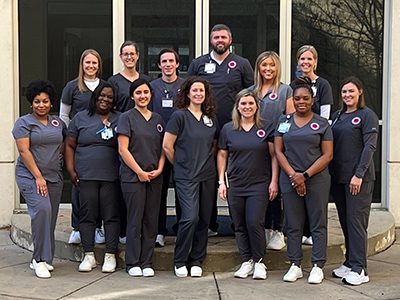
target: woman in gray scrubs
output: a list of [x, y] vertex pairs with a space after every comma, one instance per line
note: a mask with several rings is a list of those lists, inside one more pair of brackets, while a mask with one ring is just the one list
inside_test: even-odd
[[114, 272], [116, 267], [116, 260], [115, 255], [118, 246], [119, 220], [117, 199], [119, 159], [117, 137], [115, 133], [120, 113], [113, 110], [115, 105], [113, 89], [109, 83], [102, 81], [94, 91], [90, 100], [88, 109], [77, 113], [69, 126], [65, 152], [67, 170], [74, 185], [78, 190], [80, 202], [79, 213], [80, 220], [79, 224], [85, 256], [79, 267], [79, 271], [86, 272], [91, 271], [96, 265], [94, 254], [94, 244], [96, 224], [99, 215], [104, 222], [106, 250], [102, 272]]
[[62, 172], [61, 149], [65, 135], [66, 127], [65, 123], [56, 116], [48, 114], [55, 100], [56, 94], [53, 84], [42, 79], [28, 84], [25, 95], [30, 104], [33, 112], [19, 118], [16, 122], [12, 132], [20, 155], [18, 158], [15, 172], [17, 185], [26, 202], [31, 219], [32, 237], [34, 248], [30, 267], [35, 270], [36, 277], [47, 278], [51, 277], [49, 272], [54, 269], [51, 264], [54, 257], [55, 244], [54, 239], [54, 234], [63, 184]]
[[295, 112], [288, 115], [281, 116], [278, 122], [274, 141], [275, 153], [281, 168], [280, 182], [283, 198], [287, 232], [287, 256], [291, 263], [291, 267], [282, 280], [292, 282], [302, 277], [301, 262], [303, 258], [302, 249], [302, 231], [305, 219], [305, 214], [309, 215], [311, 233], [314, 241], [312, 251], [311, 260], [313, 267], [308, 279], [308, 283], [321, 283], [324, 277], [322, 269], [326, 261], [327, 237], [327, 208], [329, 199], [330, 177], [327, 165], [332, 158], [333, 148], [333, 139], [331, 129], [326, 119], [312, 112], [311, 108], [314, 102], [310, 85], [311, 81], [308, 77], [298, 77], [296, 81], [296, 85], [293, 92], [293, 97]]
[[333, 270], [333, 276], [341, 278], [343, 282], [352, 285], [358, 285], [369, 282], [369, 278], [367, 270], [367, 231], [375, 177], [375, 170], [373, 160], [373, 155], [376, 149], [378, 134], [378, 118], [374, 112], [365, 106], [362, 83], [357, 77], [348, 77], [341, 83], [342, 109], [334, 113], [332, 120], [332, 129], [334, 137], [334, 157], [330, 164], [330, 170], [332, 178], [332, 186], [331, 190], [337, 209], [342, 229], [345, 239], [346, 252], [345, 256], [346, 260], [341, 267]]
[[190, 276], [195, 277], [202, 277], [201, 265], [205, 258], [208, 238], [208, 227], [213, 205], [213, 198], [216, 188], [216, 169], [214, 160], [216, 141], [218, 133], [215, 115], [216, 105], [209, 82], [199, 77], [192, 76], [187, 78], [183, 83], [175, 101], [175, 105], [178, 110], [172, 114], [167, 126], [163, 146], [166, 156], [174, 166], [173, 176], [176, 183], [176, 191], [182, 210], [182, 216], [179, 222], [174, 258], [174, 269], [177, 277], [186, 277], [190, 267]]
[[219, 194], [222, 199], [228, 202], [231, 216], [234, 222], [236, 240], [243, 262], [240, 269], [233, 276], [243, 279], [252, 274], [254, 279], [267, 279], [266, 267], [262, 262], [266, 252], [266, 242], [264, 232], [264, 223], [268, 202], [274, 199], [278, 193], [278, 174], [279, 168], [276, 159], [274, 159], [273, 136], [274, 127], [272, 122], [260, 121], [260, 106], [256, 95], [253, 91], [246, 89], [238, 93], [232, 115], [232, 122], [225, 124], [221, 131], [218, 142], [218, 152], [217, 163], [219, 178]]

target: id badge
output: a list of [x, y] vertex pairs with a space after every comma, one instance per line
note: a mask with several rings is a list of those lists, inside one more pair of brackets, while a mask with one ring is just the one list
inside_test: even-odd
[[101, 134], [103, 140], [108, 140], [112, 138], [113, 136], [113, 130], [110, 128], [106, 128]]
[[205, 63], [205, 66], [204, 71], [209, 74], [211, 74], [215, 73], [216, 69], [216, 64], [214, 63]]
[[287, 133], [289, 131], [291, 124], [292, 123], [283, 122], [285, 123], [280, 123], [279, 127], [278, 128], [278, 132], [281, 133]]
[[213, 122], [208, 116], [204, 115], [203, 115], [203, 121], [206, 126], [211, 127], [213, 126]]
[[172, 108], [173, 106], [173, 100], [168, 98], [162, 98], [162, 108]]

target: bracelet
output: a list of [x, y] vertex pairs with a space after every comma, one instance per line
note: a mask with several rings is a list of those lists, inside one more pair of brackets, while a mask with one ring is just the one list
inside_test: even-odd
[[219, 185], [224, 184], [225, 184], [225, 181], [218, 181], [218, 183]]

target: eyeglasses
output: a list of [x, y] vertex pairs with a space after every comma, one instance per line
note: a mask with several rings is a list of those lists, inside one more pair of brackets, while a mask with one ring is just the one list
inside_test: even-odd
[[138, 54], [136, 53], [132, 53], [134, 52], [130, 53], [124, 53], [120, 54], [125, 58], [128, 58], [130, 55], [130, 57], [134, 57], [134, 56]]
[[113, 96], [103, 95], [105, 94], [100, 94], [99, 97], [100, 98], [106, 99], [113, 100]]

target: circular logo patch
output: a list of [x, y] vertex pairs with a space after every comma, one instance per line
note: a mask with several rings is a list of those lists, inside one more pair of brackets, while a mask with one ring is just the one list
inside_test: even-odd
[[264, 130], [260, 129], [261, 130], [258, 130], [256, 134], [257, 134], [258, 137], [263, 138], [266, 134]]
[[157, 130], [161, 133], [163, 130], [163, 126], [160, 124], [157, 125]]
[[61, 124], [56, 120], [54, 118], [51, 122], [52, 125], [56, 127], [57, 127]]
[[277, 99], [278, 95], [275, 93], [273, 93], [269, 95], [269, 97], [272, 101], [273, 100]]
[[234, 61], [230, 61], [228, 64], [228, 67], [232, 69], [236, 67], [237, 65], [238, 64]]
[[117, 126], [114, 128], [115, 132], [117, 132]]
[[351, 122], [352, 122], [353, 125], [357, 125], [361, 122], [361, 118], [359, 117], [354, 117]]
[[321, 127], [320, 126], [319, 124], [314, 122], [315, 123], [311, 123], [310, 126], [310, 128], [313, 130], [317, 130]]

